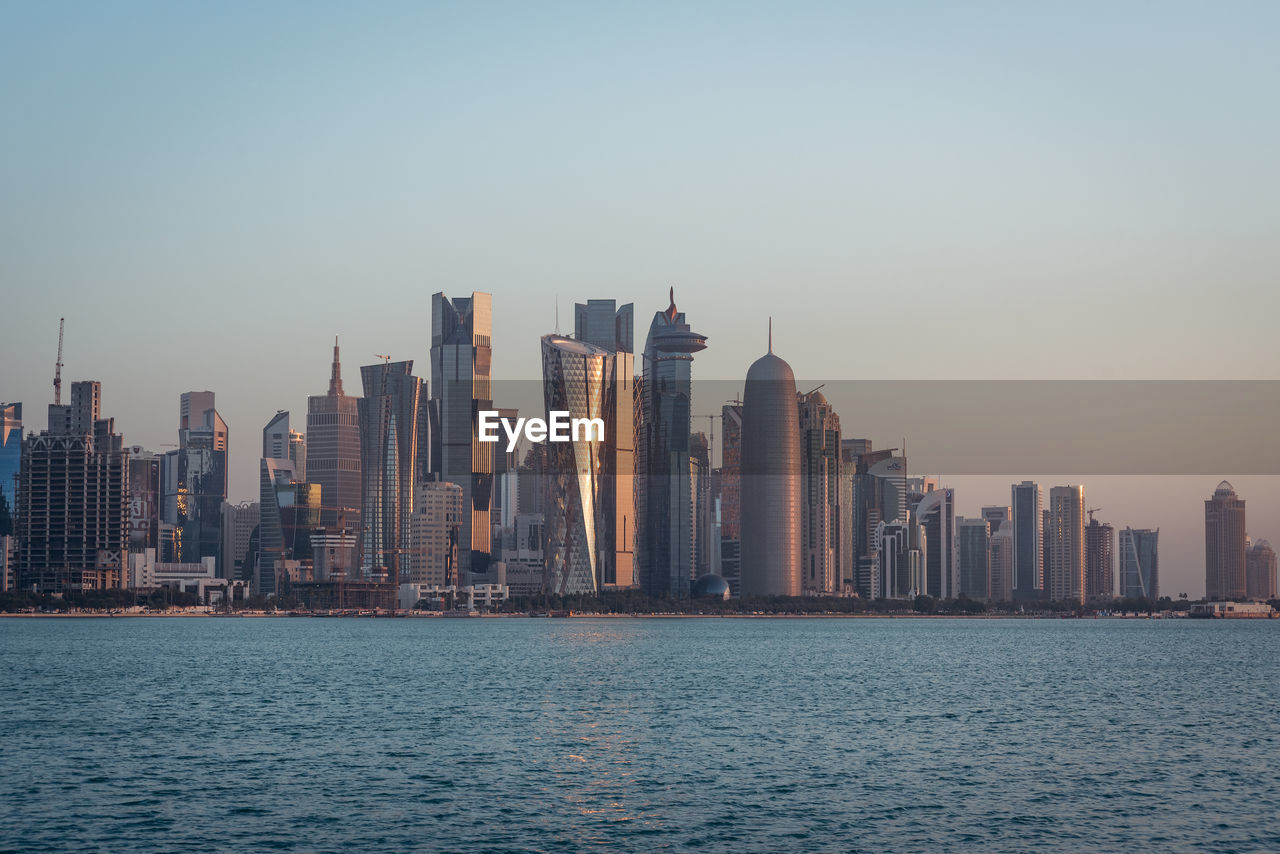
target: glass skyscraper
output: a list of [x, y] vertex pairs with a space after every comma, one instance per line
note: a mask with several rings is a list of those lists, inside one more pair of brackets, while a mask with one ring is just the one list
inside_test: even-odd
[[16, 511], [16, 485], [21, 459], [21, 447], [23, 438], [22, 403], [0, 403], [0, 537], [12, 533], [13, 518]]
[[412, 360], [374, 364], [360, 368], [365, 396], [358, 403], [363, 483], [361, 519], [362, 527], [361, 550], [362, 570], [365, 578], [399, 584], [409, 578], [410, 516], [413, 511], [416, 485], [419, 481], [418, 457], [424, 428], [422, 414], [423, 381], [412, 374]]
[[1159, 529], [1135, 529], [1127, 527], [1119, 532], [1118, 549], [1119, 553], [1120, 595], [1125, 598], [1141, 598], [1154, 600], [1159, 597], [1158, 543]]

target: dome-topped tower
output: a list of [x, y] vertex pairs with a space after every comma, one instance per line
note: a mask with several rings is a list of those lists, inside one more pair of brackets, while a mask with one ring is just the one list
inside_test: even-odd
[[743, 402], [741, 477], [741, 591], [743, 595], [800, 595], [801, 533], [801, 453], [795, 377], [787, 362], [772, 353], [771, 327], [768, 353], [752, 363], [746, 378]]

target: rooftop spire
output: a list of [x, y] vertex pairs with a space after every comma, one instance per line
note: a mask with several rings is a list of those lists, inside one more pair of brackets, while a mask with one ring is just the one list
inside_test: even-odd
[[772, 319], [770, 315], [768, 323], [768, 353], [772, 355]]
[[331, 374], [331, 378], [328, 392], [329, 396], [343, 396], [343, 388], [342, 384], [339, 352], [338, 337], [335, 336]]

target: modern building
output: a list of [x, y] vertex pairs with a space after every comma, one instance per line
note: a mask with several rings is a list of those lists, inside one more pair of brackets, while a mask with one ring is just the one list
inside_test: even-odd
[[260, 595], [271, 596], [282, 594], [290, 581], [309, 580], [313, 567], [312, 533], [318, 525], [321, 487], [298, 480], [290, 462], [286, 460], [262, 459], [260, 465], [259, 548], [253, 589]]
[[238, 504], [224, 503], [222, 522], [223, 542], [221, 554], [223, 559], [218, 571], [221, 577], [236, 580], [252, 581], [254, 574], [254, 562], [256, 555], [251, 548], [252, 537], [260, 522], [260, 502], [243, 502]]
[[456, 585], [458, 546], [463, 513], [462, 490], [456, 483], [445, 481], [423, 483], [418, 489], [413, 511], [409, 519], [410, 537], [410, 556], [408, 572], [408, 583], [446, 587]]
[[1134, 529], [1126, 526], [1119, 533], [1119, 572], [1120, 594], [1122, 598], [1146, 599], [1155, 600], [1159, 598], [1159, 572], [1158, 545], [1159, 529]]
[[529, 596], [545, 594], [550, 588], [550, 581], [546, 572], [545, 549], [545, 538], [543, 533], [544, 519], [542, 513], [520, 513], [515, 517], [509, 542], [505, 544], [502, 555], [506, 568], [507, 583], [513, 596]]
[[214, 557], [220, 565], [222, 507], [228, 495], [228, 467], [229, 433], [227, 425], [216, 409], [214, 392], [208, 391], [181, 394], [178, 439], [178, 448], [166, 453], [161, 460], [161, 520], [174, 526], [176, 551], [171, 557], [175, 563], [199, 563], [206, 557]]
[[852, 467], [853, 474], [847, 487], [850, 509], [847, 513], [851, 554], [850, 561], [855, 590], [860, 597], [868, 599], [887, 597], [888, 591], [878, 586], [884, 575], [876, 569], [880, 563], [876, 551], [877, 547], [876, 532], [880, 523], [900, 524], [915, 536], [908, 507], [907, 460], [893, 449], [873, 450], [867, 439], [842, 440], [842, 455]]
[[1084, 524], [1085, 510], [1083, 486], [1052, 486], [1049, 495], [1048, 521], [1046, 528], [1048, 545], [1047, 584], [1050, 599], [1057, 601], [1069, 600], [1083, 604], [1085, 596], [1085, 575]]
[[990, 534], [993, 535], [1000, 530], [1002, 525], [1009, 524], [1011, 533], [1012, 527], [1012, 511], [1011, 507], [1005, 506], [985, 506], [981, 508], [981, 518], [988, 522]]
[[1042, 506], [1043, 499], [1041, 487], [1033, 481], [1024, 481], [1011, 487], [1012, 529], [1014, 556], [1013, 599], [1020, 602], [1033, 601], [1042, 598], [1044, 591], [1043, 555]]
[[17, 504], [16, 495], [18, 477], [22, 453], [23, 429], [21, 403], [0, 403], [0, 536], [8, 536], [14, 534], [14, 516]]
[[[362, 534], [360, 543], [363, 577], [367, 580], [395, 585], [409, 579], [410, 517], [414, 510], [415, 489], [420, 480], [418, 457], [422, 444], [420, 438], [425, 429], [422, 407], [425, 392], [423, 380], [413, 375], [412, 360], [380, 363], [361, 367], [364, 397], [358, 401], [363, 482], [361, 512]], [[488, 505], [486, 499], [484, 531], [488, 539]]]
[[1246, 556], [1246, 599], [1258, 601], [1267, 601], [1277, 598], [1277, 555], [1267, 540], [1261, 539], [1251, 544]]
[[292, 462], [296, 478], [306, 480], [306, 447], [304, 434], [291, 428], [289, 411], [281, 410], [272, 419], [263, 430], [263, 451], [262, 458], [271, 459], [285, 459]]
[[491, 521], [495, 443], [481, 443], [478, 438], [478, 411], [493, 409], [491, 372], [492, 360], [492, 294], [473, 292], [470, 297], [450, 300], [441, 293], [433, 294], [432, 301], [430, 436], [430, 460], [426, 468], [462, 488], [464, 512], [459, 550], [459, 576], [463, 586], [489, 582], [488, 569], [492, 551]]
[[611, 560], [615, 552], [606, 527], [607, 515], [604, 505], [603, 463], [610, 451], [605, 440], [605, 378], [612, 353], [588, 343], [556, 335], [544, 335], [541, 340], [544, 403], [548, 420], [552, 411], [568, 411], [570, 419], [597, 422], [603, 429], [595, 431], [584, 430], [570, 442], [546, 443], [546, 474], [544, 478], [544, 505], [547, 569], [552, 593], [559, 595], [597, 593], [603, 586], [605, 555]]
[[22, 442], [17, 493], [18, 587], [44, 593], [113, 588], [123, 586], [129, 537], [128, 479], [130, 454], [114, 429], [114, 419], [100, 417], [101, 384], [89, 381], [72, 383], [70, 405], [50, 405], [51, 428], [28, 436]]
[[875, 547], [872, 552], [875, 556], [878, 579], [874, 587], [882, 594], [876, 598], [894, 599], [912, 599], [923, 590], [923, 561], [918, 545], [924, 536], [905, 522], [881, 523], [877, 526]]
[[741, 462], [742, 412], [741, 400], [722, 404], [721, 463], [719, 485], [719, 509], [721, 538], [720, 549], [721, 575], [729, 585], [732, 597], [740, 596], [741, 589], [740, 555], [741, 535]]
[[1206, 599], [1210, 601], [1219, 600], [1243, 600], [1247, 594], [1246, 557], [1246, 502], [1238, 496], [1230, 483], [1224, 480], [1219, 484], [1211, 498], [1205, 501], [1205, 535]]
[[1007, 523], [1000, 526], [990, 537], [990, 567], [989, 600], [993, 602], [1008, 602], [1013, 600], [1014, 553], [1012, 523]]
[[914, 516], [925, 537], [925, 545], [922, 549], [924, 560], [924, 593], [935, 598], [944, 599], [957, 597], [960, 591], [959, 556], [959, 545], [956, 535], [956, 524], [954, 490], [949, 488], [936, 488], [925, 493], [914, 511]]
[[1110, 598], [1115, 595], [1114, 578], [1115, 548], [1115, 532], [1113, 526], [1108, 523], [1101, 523], [1093, 517], [1092, 512], [1087, 511], [1090, 518], [1085, 528], [1085, 595], [1087, 599]]
[[320, 515], [321, 526], [336, 532], [340, 523], [345, 530], [354, 534], [361, 531], [362, 470], [359, 397], [344, 395], [338, 342], [335, 336], [330, 380], [327, 394], [308, 397], [306, 429], [306, 480], [321, 487], [322, 508]]
[[752, 364], [746, 376], [743, 405], [741, 488], [741, 583], [743, 596], [797, 596], [801, 594], [802, 536], [802, 461], [794, 375], [789, 364], [772, 352], [771, 331], [768, 352]]
[[815, 391], [797, 396], [801, 451], [802, 592], [807, 595], [839, 595], [853, 592], [853, 577], [845, 577], [842, 539], [849, 524], [842, 504], [841, 485], [842, 467], [840, 418], [821, 392]]
[[959, 594], [973, 600], [986, 601], [990, 596], [991, 557], [990, 552], [990, 524], [986, 519], [958, 517], [956, 521], [956, 536], [958, 543], [959, 577], [960, 579]]
[[630, 303], [617, 308], [615, 300], [591, 300], [575, 306], [575, 339], [599, 348], [608, 354], [604, 369], [602, 412], [606, 427], [604, 454], [601, 464], [602, 531], [613, 553], [602, 552], [599, 577], [603, 588], [629, 588], [636, 584], [635, 545], [637, 535], [635, 499], [635, 399], [634, 310]]
[[[690, 446], [693, 354], [706, 348], [706, 337], [693, 331], [675, 304], [672, 290], [668, 309], [654, 313], [644, 351], [637, 431], [636, 466], [638, 484], [636, 557], [640, 588], [652, 597], [686, 597], [696, 572]], [[790, 405], [793, 417], [795, 404], [793, 387]]]

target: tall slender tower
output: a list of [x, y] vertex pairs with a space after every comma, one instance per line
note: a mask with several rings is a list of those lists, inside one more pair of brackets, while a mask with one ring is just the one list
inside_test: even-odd
[[409, 580], [411, 538], [410, 517], [413, 512], [418, 473], [420, 409], [423, 395], [423, 381], [412, 374], [413, 361], [379, 363], [361, 368], [365, 397], [359, 401], [361, 452], [361, 467], [363, 478], [361, 521], [362, 525], [361, 549], [362, 571], [365, 577], [397, 584]]
[[1048, 542], [1048, 586], [1050, 599], [1083, 602], [1085, 593], [1084, 532], [1084, 501], [1083, 486], [1051, 487], [1046, 541]]
[[821, 392], [816, 390], [798, 397], [802, 479], [802, 590], [811, 595], [834, 595], [842, 593], [847, 586], [852, 589], [852, 574], [846, 579], [843, 571], [841, 481], [842, 468], [840, 419]]
[[486, 581], [492, 552], [492, 506], [495, 444], [479, 442], [477, 424], [479, 410], [493, 410], [491, 382], [492, 346], [492, 294], [479, 292], [450, 300], [441, 292], [432, 296], [431, 379], [430, 420], [432, 424], [429, 469], [448, 481], [458, 484], [463, 492], [463, 510], [458, 553], [458, 577], [461, 584]]
[[336, 529], [340, 517], [346, 531], [355, 534], [361, 530], [361, 510], [362, 468], [359, 411], [359, 398], [345, 395], [342, 381], [338, 340], [335, 336], [328, 394], [308, 397], [306, 441], [306, 480], [321, 487], [320, 525], [328, 529]]
[[[695, 571], [694, 509], [692, 491], [690, 445], [693, 354], [706, 348], [706, 337], [691, 330], [683, 312], [677, 311], [672, 288], [669, 308], [655, 313], [649, 329], [644, 354], [636, 465], [640, 484], [637, 511], [637, 558], [641, 588], [652, 597], [686, 597]], [[790, 405], [793, 415], [795, 406], [793, 386]]]
[[1115, 533], [1112, 525], [1090, 518], [1089, 524], [1085, 528], [1085, 572], [1086, 576], [1085, 593], [1087, 598], [1109, 598], [1114, 596], [1114, 569]]
[[1020, 602], [1033, 601], [1042, 597], [1044, 584], [1043, 569], [1042, 490], [1037, 483], [1030, 481], [1012, 485], [1011, 494], [1013, 550], [1013, 599]]
[[802, 462], [794, 375], [787, 362], [773, 354], [770, 331], [769, 351], [751, 365], [746, 376], [743, 405], [741, 489], [741, 582], [742, 596], [801, 595], [801, 521]]
[[1206, 600], [1242, 600], [1247, 595], [1246, 561], [1246, 516], [1245, 501], [1239, 498], [1231, 484], [1224, 480], [1219, 484], [1212, 497], [1205, 501]]

